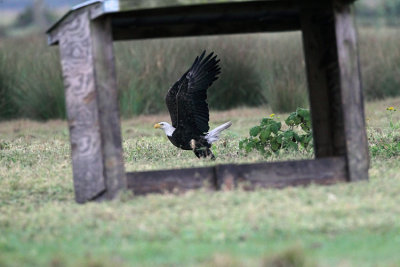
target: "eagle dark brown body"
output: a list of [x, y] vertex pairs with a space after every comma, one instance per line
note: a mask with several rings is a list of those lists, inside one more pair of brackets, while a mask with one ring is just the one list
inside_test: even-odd
[[171, 117], [172, 125], [165, 122], [161, 122], [155, 125], [155, 128], [162, 128], [167, 135], [172, 144], [184, 150], [193, 150], [197, 157], [214, 157], [210, 149], [212, 143], [218, 140], [220, 132], [231, 126], [230, 122], [224, 124], [209, 132], [209, 110], [207, 101], [207, 90], [218, 77], [220, 73], [219, 60], [212, 53], [205, 57], [205, 50], [200, 56], [196, 58], [193, 64], [189, 69], [168, 91], [165, 100]]

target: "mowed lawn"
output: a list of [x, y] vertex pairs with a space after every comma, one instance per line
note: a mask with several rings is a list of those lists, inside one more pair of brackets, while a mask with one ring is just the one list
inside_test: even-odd
[[[304, 188], [271, 189], [252, 192], [237, 191], [225, 192], [194, 191], [178, 195], [168, 194], [163, 195], [133, 196], [126, 192], [113, 202], [79, 205], [74, 202], [68, 131], [66, 121], [52, 121], [44, 123], [22, 120], [0, 123], [0, 266], [250, 266], [400, 266], [400, 132], [389, 128], [388, 106], [400, 107], [400, 98], [366, 104], [369, 137], [372, 154], [371, 158], [370, 181], [329, 186], [311, 186]], [[253, 162], [263, 160], [257, 153], [247, 155], [238, 150], [238, 141], [248, 135], [248, 129], [270, 114], [271, 110], [260, 108], [211, 113], [212, 127], [229, 120], [234, 123], [214, 149], [217, 161], [199, 160], [189, 151], [181, 151], [173, 147], [160, 130], [152, 129], [153, 124], [160, 121], [169, 121], [168, 115], [143, 116], [122, 121], [126, 171], [198, 166], [231, 162]], [[311, 153], [285, 153], [266, 160], [312, 158]], [[394, 124], [400, 121], [399, 110], [393, 116]], [[283, 119], [286, 114], [277, 114]]]

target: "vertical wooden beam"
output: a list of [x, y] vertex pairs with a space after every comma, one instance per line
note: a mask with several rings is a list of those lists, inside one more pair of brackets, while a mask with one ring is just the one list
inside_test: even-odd
[[344, 155], [346, 151], [343, 132], [344, 128], [342, 116], [341, 101], [339, 78], [334, 20], [331, 5], [315, 5], [305, 6], [303, 5], [300, 13], [304, 54], [306, 65], [310, 104], [312, 119], [314, 146], [315, 155], [317, 158]]
[[75, 14], [73, 18], [64, 24], [59, 34], [59, 39], [61, 60], [65, 89], [67, 113], [70, 133], [71, 148], [75, 194], [76, 201], [80, 203], [95, 199], [106, 191], [106, 186], [103, 171], [103, 158], [102, 153], [98, 107], [96, 99], [96, 90], [94, 80], [93, 55], [90, 32], [90, 23], [88, 13], [83, 11]]
[[90, 21], [90, 9], [84, 9], [77, 13], [62, 25], [59, 35], [61, 60], [65, 86], [67, 111], [70, 133], [74, 181], [76, 201], [80, 203], [92, 200], [114, 197], [119, 190], [126, 187], [126, 179], [122, 156], [122, 147], [114, 60], [110, 20], [106, 18]]
[[94, 69], [97, 101], [98, 105], [101, 134], [101, 139], [104, 169], [104, 173], [107, 190], [104, 197], [110, 199], [114, 197], [120, 189], [126, 189], [126, 178], [123, 160], [122, 140], [121, 136], [120, 115], [119, 110], [117, 88], [115, 68], [115, 62], [113, 50], [113, 44], [111, 22], [111, 18], [107, 16], [91, 21], [91, 33], [93, 49], [93, 63]]
[[369, 159], [368, 146], [364, 113], [364, 104], [362, 87], [360, 73], [357, 37], [354, 21], [352, 14], [352, 8], [350, 5], [337, 3], [334, 9], [336, 36], [336, 46], [337, 44], [341, 94], [341, 98], [343, 110], [344, 129], [347, 152], [347, 159], [349, 175], [349, 179], [352, 181], [367, 179], [368, 177]]
[[311, 2], [303, 1], [301, 8], [301, 23], [303, 35], [304, 54], [306, 62], [313, 130], [315, 155], [317, 158], [333, 156], [346, 156], [346, 160], [348, 172], [348, 180], [354, 181], [368, 178], [368, 152], [363, 109], [362, 90], [360, 81], [356, 37], [349, 6], [340, 9], [334, 8], [332, 2]]

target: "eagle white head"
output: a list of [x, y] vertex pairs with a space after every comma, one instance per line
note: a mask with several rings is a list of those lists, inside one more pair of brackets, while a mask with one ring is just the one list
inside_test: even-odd
[[166, 122], [159, 122], [154, 125], [154, 128], [158, 129], [158, 128], [163, 130], [167, 136], [172, 136], [172, 135], [175, 130], [175, 128], [173, 126]]

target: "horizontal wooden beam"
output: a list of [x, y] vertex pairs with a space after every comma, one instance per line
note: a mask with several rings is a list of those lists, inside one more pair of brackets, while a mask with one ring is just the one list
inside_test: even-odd
[[255, 1], [250, 2], [188, 6], [161, 8], [141, 10], [137, 10], [112, 14], [112, 21], [114, 36], [114, 40], [142, 39], [149, 38], [174, 37], [225, 34], [266, 32], [287, 31], [294, 31], [300, 29], [299, 9], [290, 1]]
[[322, 184], [332, 184], [341, 181], [346, 181], [346, 169], [344, 157], [333, 157], [321, 159], [265, 163], [234, 165], [224, 165], [216, 166], [217, 189], [232, 189], [241, 186], [245, 189], [255, 189], [256, 187], [273, 188], [281, 188], [291, 186], [307, 185], [311, 183]]
[[171, 170], [148, 171], [127, 173], [127, 183], [128, 189], [134, 190], [134, 194], [140, 195], [150, 193], [157, 193], [172, 192], [175, 190], [184, 191], [202, 188], [205, 186], [212, 188], [216, 188], [215, 181], [214, 167], [205, 167], [203, 168], [177, 169]]
[[112, 8], [106, 8], [106, 2], [93, 2], [93, 4], [77, 8], [66, 14], [60, 21], [55, 24], [47, 31], [48, 39], [48, 44], [53, 45], [58, 44], [59, 38], [58, 33], [61, 26], [66, 22], [75, 18], [77, 13], [89, 11], [92, 21], [107, 16], [112, 22], [113, 40], [119, 40], [142, 39], [168, 37], [176, 37], [244, 33], [291, 31], [300, 30], [300, 20], [298, 3], [293, 0], [270, 0], [268, 1], [252, 1], [205, 4], [175, 6], [141, 9], [136, 9], [124, 8], [120, 11], [116, 11]]
[[281, 188], [289, 186], [293, 186], [308, 185], [312, 183], [319, 184], [332, 184], [346, 181], [346, 166], [344, 157], [321, 158], [323, 159], [278, 162], [232, 165], [232, 164], [190, 169], [180, 169], [153, 171], [135, 172], [127, 173], [128, 189], [132, 190], [136, 195], [155, 193], [172, 192], [176, 191], [181, 192], [206, 187], [212, 190], [229, 190], [240, 187], [246, 190], [252, 190], [258, 187], [267, 188]]
[[195, 4], [172, 6], [168, 6], [152, 8], [138, 8], [125, 11], [106, 13], [102, 14], [112, 15], [115, 18], [126, 18], [131, 17], [139, 19], [147, 18], [154, 22], [158, 20], [160, 22], [164, 21], [167, 17], [171, 19], [178, 18], [183, 20], [188, 19], [204, 18], [206, 16], [215, 16], [227, 18], [241, 18], [244, 16], [253, 16], [254, 13], [266, 12], [270, 12], [299, 11], [299, 4], [293, 0], [266, 0], [262, 1], [258, 0], [256, 1], [230, 2], [222, 3]]
[[196, 36], [215, 35], [228, 34], [272, 32], [293, 31], [298, 30], [298, 25], [296, 21], [292, 20], [284, 23], [275, 22], [267, 23], [268, 22], [255, 24], [252, 22], [239, 22], [207, 24], [202, 25], [196, 24], [173, 25], [143, 26], [135, 28], [123, 29], [116, 27], [114, 28], [113, 35], [114, 40], [128, 40], [158, 38], [183, 37]]
[[[177, 4], [177, 3], [171, 5], [171, 1], [160, 1], [155, 5], [150, 2], [150, 1], [143, 6], [137, 4], [137, 1], [127, 0], [118, 0], [119, 3], [118, 7], [118, 11], [129, 11], [145, 9], [168, 8], [185, 8], [190, 7], [187, 9], [192, 9], [192, 7], [203, 6], [208, 5], [217, 6], [217, 8], [230, 8], [231, 5], [246, 5], [252, 2], [256, 2], [261, 3], [263, 0], [258, 0], [239, 2], [238, 1], [234, 2], [233, 1], [229, 2], [226, 1], [221, 3], [215, 0], [208, 0], [206, 4], [193, 4], [188, 1], [185, 3], [181, 3]], [[264, 0], [266, 2], [272, 3], [271, 6], [287, 6], [295, 4], [299, 1], [297, 0]], [[104, 0], [106, 2], [117, 1], [115, 0]], [[306, 0], [309, 1], [311, 0]]]

